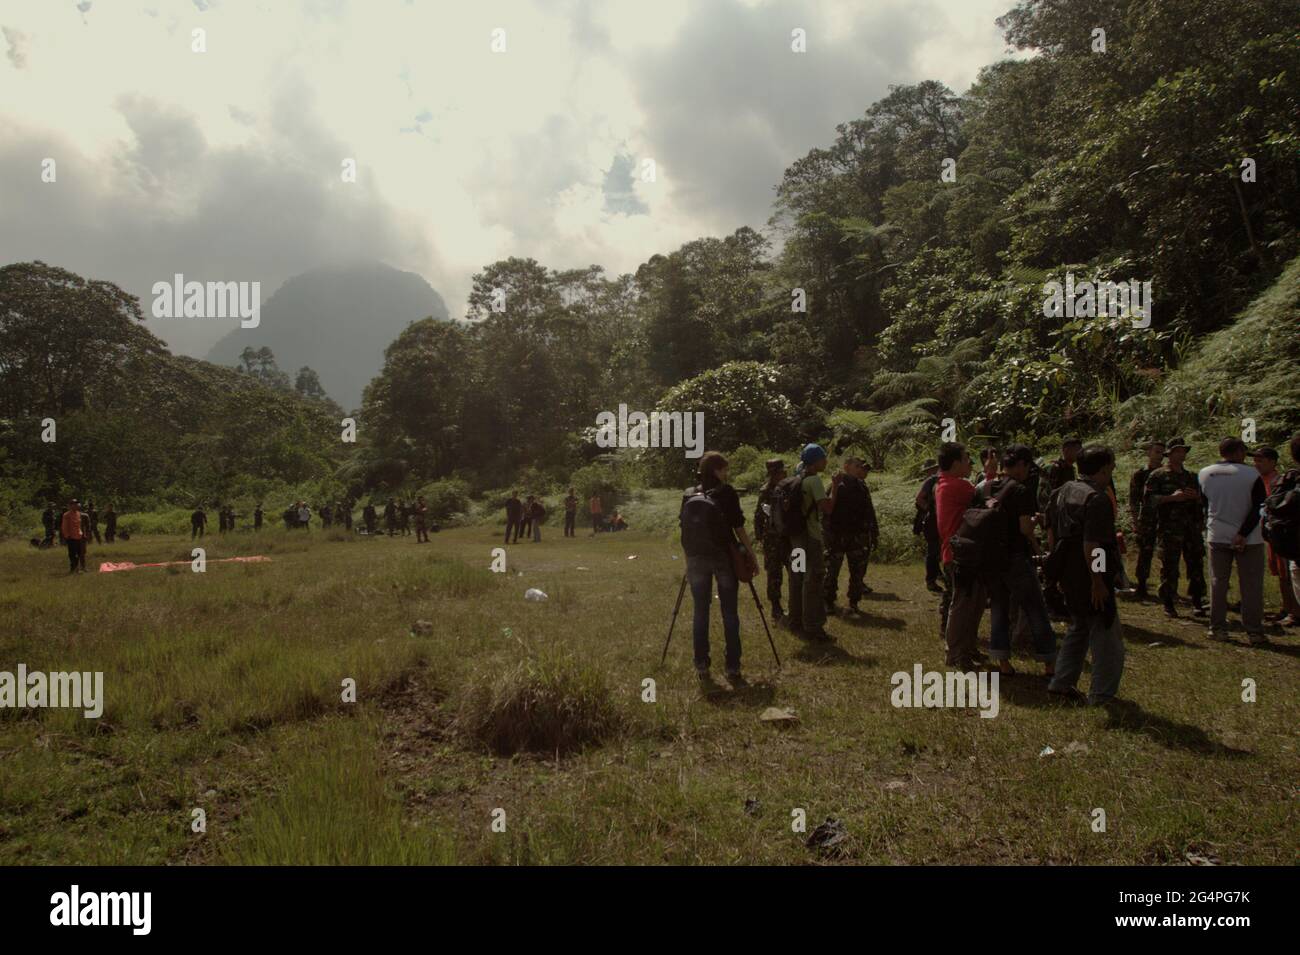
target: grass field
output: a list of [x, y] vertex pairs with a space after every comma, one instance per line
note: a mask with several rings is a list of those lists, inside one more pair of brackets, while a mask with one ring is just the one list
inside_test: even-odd
[[[783, 628], [774, 632], [785, 666], [777, 673], [750, 596], [742, 592], [742, 636], [750, 688], [702, 696], [691, 670], [688, 598], [664, 669], [657, 665], [683, 564], [667, 536], [639, 531], [564, 541], [552, 523], [542, 544], [512, 545], [506, 574], [489, 571], [498, 530], [476, 525], [434, 535], [432, 544], [277, 531], [209, 538], [206, 574], [182, 566], [67, 577], [64, 552], [0, 544], [0, 669], [104, 671], [106, 706], [98, 721], [67, 710], [0, 710], [0, 863], [945, 863], [1295, 863], [1300, 839], [1296, 740], [1300, 679], [1295, 637], [1276, 637], [1273, 650], [1206, 642], [1199, 622], [1166, 620], [1155, 605], [1124, 605], [1128, 656], [1120, 708], [1079, 710], [1051, 702], [1031, 660], [1018, 660], [1022, 675], [1002, 685], [1000, 713], [989, 720], [969, 710], [897, 709], [890, 705], [891, 673], [942, 666], [934, 605], [916, 565], [872, 566], [865, 617], [830, 621], [840, 643], [830, 653], [808, 648]], [[489, 746], [520, 728], [510, 715], [530, 706], [589, 741], [577, 750], [500, 755]], [[187, 539], [139, 537], [127, 544], [91, 548], [89, 563], [189, 559]], [[829, 815], [842, 821], [850, 835], [841, 856], [818, 855], [791, 826], [793, 809], [804, 809], [809, 832]], [[792, 707], [800, 722], [787, 730], [758, 719], [767, 706]], [[210, 563], [220, 557], [256, 553], [271, 556], [269, 564]], [[1241, 702], [1243, 679], [1258, 686], [1258, 702]], [[642, 702], [644, 679], [656, 680], [657, 702]], [[344, 679], [356, 680], [357, 702], [342, 702]], [[1095, 808], [1106, 810], [1106, 832], [1092, 831]], [[206, 833], [190, 828], [196, 807], [206, 813]], [[550, 595], [542, 604], [522, 599], [529, 586]], [[505, 832], [491, 828], [497, 809], [504, 811]], [[722, 661], [715, 616], [715, 668]]]

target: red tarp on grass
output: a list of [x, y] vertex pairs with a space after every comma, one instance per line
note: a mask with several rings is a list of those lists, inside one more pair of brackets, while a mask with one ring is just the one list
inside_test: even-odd
[[[190, 564], [192, 561], [172, 561], [168, 562], [137, 564], [132, 562], [121, 562], [117, 563], [107, 562], [100, 563], [99, 572], [111, 572], [149, 567], [157, 567], [175, 565]], [[209, 563], [230, 562], [269, 562], [271, 558], [261, 555], [255, 556], [240, 556], [228, 558], [210, 560]]]

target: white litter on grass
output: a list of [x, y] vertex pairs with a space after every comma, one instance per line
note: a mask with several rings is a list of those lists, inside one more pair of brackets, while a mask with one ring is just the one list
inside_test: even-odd
[[580, 571], [585, 571], [589, 569], [589, 568], [582, 566], [578, 566], [576, 569]]
[[1052, 756], [1056, 754], [1056, 752], [1051, 746], [1047, 746], [1040, 752], [1039, 756], [1040, 758]]
[[637, 559], [637, 555], [630, 555], [626, 558], [629, 560], [633, 560]]
[[540, 590], [535, 588], [529, 588], [524, 595], [524, 599], [531, 601], [538, 602], [548, 600], [549, 598], [547, 594]]
[[1163, 646], [1163, 642], [1158, 641], [1147, 644], [1148, 648], [1151, 648]]

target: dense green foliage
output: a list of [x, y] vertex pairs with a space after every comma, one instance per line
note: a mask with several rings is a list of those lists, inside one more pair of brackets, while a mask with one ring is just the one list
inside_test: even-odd
[[[1, 467], [13, 482], [9, 505], [68, 491], [142, 499], [262, 493], [314, 481], [320, 494], [409, 493], [436, 484], [440, 512], [461, 511], [464, 488], [551, 492], [575, 480], [585, 493], [688, 479], [692, 461], [673, 451], [610, 455], [592, 441], [601, 411], [704, 411], [709, 448], [792, 448], [813, 439], [862, 450], [879, 469], [892, 457], [911, 461], [949, 417], [962, 437], [1041, 441], [1055, 435], [1191, 430], [1252, 416], [1269, 437], [1300, 429], [1300, 399], [1294, 381], [1296, 305], [1283, 289], [1260, 300], [1235, 329], [1232, 318], [1276, 282], [1294, 288], [1300, 243], [1300, 49], [1289, 0], [1078, 0], [1069, 4], [1022, 0], [999, 21], [1010, 45], [1034, 55], [989, 65], [963, 96], [934, 81], [898, 87], [788, 167], [777, 187], [770, 229], [697, 239], [614, 278], [596, 266], [562, 271], [519, 257], [491, 263], [475, 275], [464, 321], [428, 319], [410, 324], [386, 348], [383, 368], [365, 390], [355, 446], [338, 440], [338, 416], [310, 367], [298, 371], [293, 388], [268, 351], [246, 350], [239, 373], [172, 356], [136, 323], [139, 304], [118, 289], [37, 263], [7, 267], [0, 287]], [[1150, 327], [1112, 316], [1044, 317], [1044, 282], [1149, 280], [1153, 298]], [[41, 444], [38, 423], [48, 415], [58, 420], [59, 443]], [[1106, 29], [1106, 51], [1092, 48], [1098, 25]]]

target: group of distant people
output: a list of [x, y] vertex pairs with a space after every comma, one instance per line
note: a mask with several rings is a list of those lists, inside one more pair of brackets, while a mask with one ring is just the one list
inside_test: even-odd
[[54, 502], [48, 502], [42, 514], [44, 536], [41, 540], [33, 539], [30, 543], [40, 548], [52, 548], [56, 534], [67, 550], [69, 561], [69, 574], [86, 571], [85, 565], [88, 542], [93, 538], [98, 543], [112, 543], [119, 538], [129, 540], [129, 531], [118, 529], [118, 515], [110, 502], [103, 513], [104, 531], [101, 538], [100, 527], [101, 515], [93, 502], [88, 502], [84, 511], [77, 499], [70, 499], [64, 512], [58, 513]]
[[[504, 542], [508, 544], [516, 542], [522, 537], [533, 542], [541, 542], [541, 526], [547, 516], [547, 509], [539, 496], [529, 494], [525, 500], [520, 499], [518, 490], [513, 490], [505, 503], [506, 521]], [[621, 531], [628, 529], [628, 523], [617, 509], [609, 517], [605, 517], [601, 495], [597, 492], [588, 500], [588, 507], [591, 518], [592, 533]], [[564, 509], [563, 537], [576, 537], [576, 515], [579, 502], [574, 488], [570, 487], [563, 501]]]
[[[431, 519], [429, 506], [423, 496], [419, 496], [413, 501], [400, 501], [391, 497], [383, 507], [382, 515], [387, 536], [410, 535], [413, 527], [418, 543], [429, 541], [429, 531], [439, 532], [440, 526]], [[351, 500], [321, 504], [318, 514], [322, 528], [340, 527], [346, 531], [354, 530], [354, 504]], [[287, 506], [282, 513], [283, 526], [288, 530], [310, 530], [314, 514], [311, 506], [305, 501], [299, 500]], [[362, 508], [362, 533], [372, 536], [378, 535], [380, 513], [371, 501]], [[204, 536], [207, 526], [207, 513], [200, 503], [191, 514], [191, 539]], [[222, 533], [235, 530], [237, 514], [230, 505], [220, 505], [218, 509], [220, 521], [219, 529]], [[259, 503], [253, 511], [253, 530], [261, 530], [264, 522], [263, 504]]]
[[[1105, 704], [1117, 695], [1125, 661], [1117, 594], [1145, 600], [1154, 555], [1161, 556], [1159, 597], [1168, 616], [1178, 617], [1179, 564], [1186, 565], [1194, 614], [1209, 617], [1208, 639], [1228, 640], [1229, 583], [1235, 567], [1241, 598], [1238, 610], [1250, 645], [1268, 646], [1262, 607], [1266, 570], [1277, 578], [1283, 607], [1272, 623], [1280, 628], [1300, 626], [1300, 439], [1299, 433], [1289, 441], [1293, 468], [1282, 474], [1276, 449], [1227, 438], [1219, 443], [1219, 460], [1193, 473], [1183, 467], [1190, 447], [1182, 438], [1144, 442], [1148, 463], [1131, 477], [1128, 505], [1137, 540], [1136, 585], [1128, 581], [1125, 536], [1117, 527], [1120, 505], [1113, 478], [1117, 460], [1109, 448], [1068, 437], [1057, 460], [1043, 467], [1030, 447], [1018, 443], [981, 452], [979, 473], [964, 443], [948, 442], [925, 465], [912, 530], [926, 542], [926, 588], [941, 596], [938, 614], [947, 667], [963, 671], [993, 666], [1007, 679], [1017, 674], [1010, 661], [1013, 637], [1030, 642], [1053, 694], [1078, 703]], [[821, 477], [829, 462], [822, 446], [808, 444], [791, 476], [780, 459], [769, 460], [754, 519], [773, 615], [810, 642], [833, 642], [825, 621], [841, 611], [835, 606], [840, 565], [849, 565], [848, 610], [854, 613], [865, 594], [867, 559], [880, 537], [862, 460], [848, 457], [827, 488]], [[710, 451], [701, 457], [696, 485], [684, 494], [680, 521], [694, 608], [694, 663], [702, 681], [711, 681], [708, 629], [715, 584], [722, 615], [728, 681], [741, 684], [738, 585], [757, 574], [758, 564], [724, 455]], [[985, 610], [991, 613], [988, 655], [979, 649], [978, 631]], [[1092, 655], [1090, 692], [1077, 690], [1085, 658]], [[1208, 607], [1202, 561], [1207, 554], [1210, 566]], [[780, 602], [788, 572], [789, 608]], [[1053, 620], [1068, 622], [1059, 636]]]

